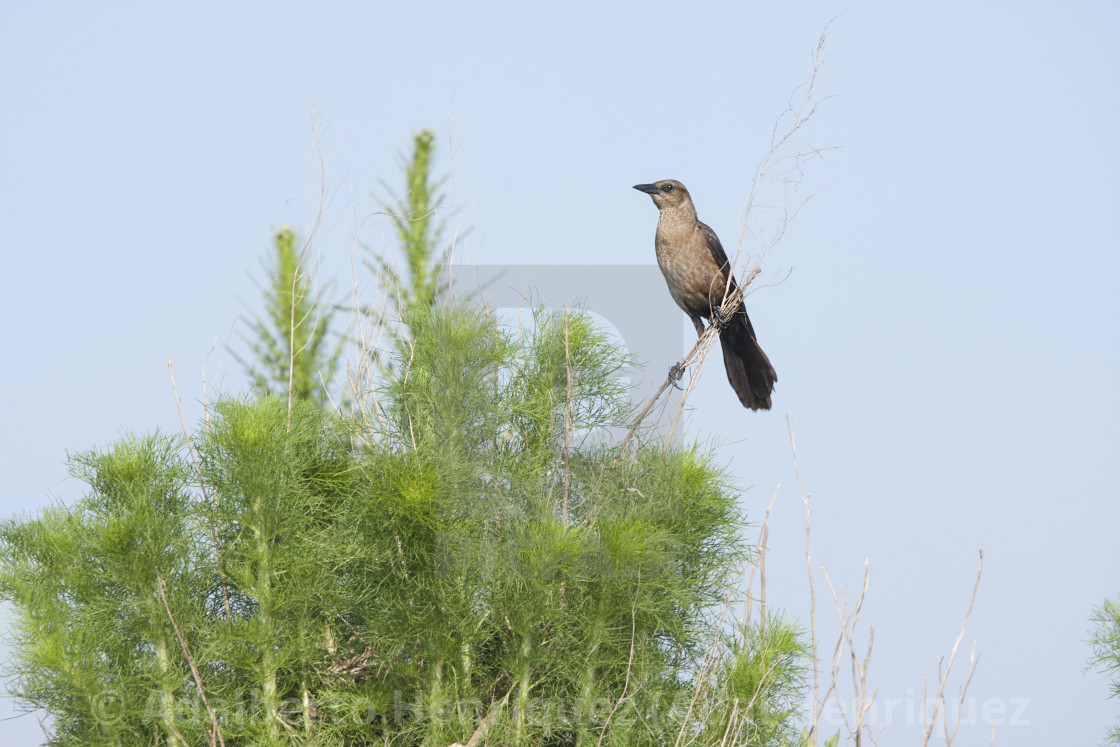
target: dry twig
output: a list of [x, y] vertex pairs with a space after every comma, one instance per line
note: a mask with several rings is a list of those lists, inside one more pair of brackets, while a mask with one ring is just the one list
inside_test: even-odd
[[[974, 607], [982, 574], [983, 564], [983, 551], [980, 550], [977, 574], [968, 609], [957, 637], [954, 643], [944, 670], [940, 671], [939, 661], [939, 684], [937, 694], [935, 698], [933, 712], [925, 728], [923, 747], [929, 744], [941, 708], [944, 702], [944, 690], [959, 646], [963, 638]], [[977, 657], [972, 656], [965, 684], [959, 695], [959, 699], [963, 703], [964, 695], [977, 663]], [[959, 725], [960, 715], [959, 708], [956, 719], [957, 724], [953, 731], [954, 736]]]
[[[225, 745], [215, 712], [208, 701], [203, 683], [193, 657], [190, 652], [184, 637], [175, 620], [169, 605], [166, 593], [167, 585], [157, 568], [156, 574], [159, 594], [175, 634], [181, 645], [183, 654], [190, 668], [201, 698], [210, 717], [212, 726], [209, 738], [209, 744], [213, 747], [217, 744]], [[185, 745], [185, 739], [178, 735]]]
[[202, 492], [208, 511], [208, 527], [215, 550], [223, 598], [224, 611], [227, 622], [231, 621], [232, 617], [222, 551], [223, 543], [214, 521], [214, 505], [209, 495], [185, 420], [174, 376], [172, 357], [168, 358], [169, 374], [180, 421], [189, 455]]

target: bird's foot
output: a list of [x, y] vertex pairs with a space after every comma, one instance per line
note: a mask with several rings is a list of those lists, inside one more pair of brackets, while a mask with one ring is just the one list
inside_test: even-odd
[[719, 332], [730, 323], [735, 314], [735, 310], [726, 310], [722, 305], [714, 309], [710, 318], [713, 325]]
[[678, 389], [682, 389], [677, 384], [681, 379], [685, 369], [681, 362], [673, 364], [670, 368], [668, 374], [668, 379], [671, 384]]

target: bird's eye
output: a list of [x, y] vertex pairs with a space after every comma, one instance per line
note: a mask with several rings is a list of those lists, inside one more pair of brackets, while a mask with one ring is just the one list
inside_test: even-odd
[[669, 192], [673, 191], [674, 187], [672, 184], [669, 184], [664, 187], [664, 191]]

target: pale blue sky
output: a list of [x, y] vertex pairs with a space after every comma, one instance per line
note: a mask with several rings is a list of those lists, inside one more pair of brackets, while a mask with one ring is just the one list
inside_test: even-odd
[[[7, 244], [9, 316], [3, 383], [0, 511], [7, 516], [82, 493], [64, 474], [65, 454], [112, 441], [122, 430], [179, 429], [165, 364], [171, 354], [190, 419], [199, 415], [201, 365], [215, 338], [223, 345], [243, 307], [256, 308], [258, 264], [275, 226], [311, 227], [319, 172], [310, 143], [312, 112], [317, 110], [329, 201], [319, 248], [323, 274], [349, 286], [350, 246], [381, 180], [398, 183], [394, 159], [414, 129], [437, 130], [443, 169], [454, 144], [453, 171], [469, 232], [460, 256], [487, 264], [649, 264], [657, 211], [632, 184], [673, 177], [689, 185], [702, 219], [733, 247], [746, 194], [778, 113], [809, 72], [813, 44], [832, 16], [827, 63], [819, 82], [829, 98], [803, 135], [811, 146], [838, 146], [806, 169], [806, 192], [819, 190], [766, 261], [763, 281], [787, 280], [749, 296], [750, 315], [780, 378], [770, 414], [740, 411], [718, 367], [711, 369], [694, 397], [690, 433], [718, 440], [756, 520], [779, 482], [769, 562], [771, 599], [804, 620], [807, 612], [802, 519], [786, 434], [786, 416], [797, 417], [801, 476], [814, 497], [814, 555], [837, 583], [857, 587], [867, 557], [873, 579], [862, 619], [876, 628], [870, 678], [882, 701], [915, 699], [953, 642], [968, 602], [978, 550], [985, 550], [986, 571], [966, 641], [982, 654], [970, 691], [976, 724], [961, 726], [959, 745], [988, 744], [985, 703], [1000, 745], [1095, 744], [1119, 711], [1099, 674], [1083, 675], [1090, 608], [1120, 591], [1120, 506], [1114, 465], [1120, 442], [1118, 102], [1120, 6], [1112, 2], [902, 3], [617, 3], [597, 8], [508, 3], [474, 7], [417, 2], [393, 4], [192, 3], [188, 9], [124, 3], [6, 3], [0, 11], [0, 218]], [[905, 705], [880, 712], [883, 744], [915, 743]], [[4, 743], [32, 743], [38, 727], [27, 718], [0, 723]], [[386, 244], [389, 226], [374, 219], [361, 231], [364, 244]], [[226, 389], [245, 385], [228, 354], [221, 365]], [[831, 618], [829, 599], [817, 604], [822, 626]], [[635, 303], [671, 304], [667, 292]], [[681, 350], [692, 331], [681, 314]]]

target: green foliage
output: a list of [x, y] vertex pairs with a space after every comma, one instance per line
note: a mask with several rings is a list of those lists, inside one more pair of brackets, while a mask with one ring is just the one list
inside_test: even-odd
[[[717, 617], [747, 555], [737, 497], [709, 452], [640, 433], [622, 454], [608, 435], [631, 416], [619, 375], [627, 357], [581, 313], [537, 312], [531, 330], [504, 330], [486, 310], [466, 305], [413, 310], [410, 339], [400, 341], [375, 422], [348, 421], [312, 403], [273, 398], [222, 400], [192, 438], [197, 464], [178, 440], [153, 435], [73, 458], [75, 473], [90, 486], [84, 501], [0, 526], [0, 589], [16, 610], [12, 683], [25, 704], [46, 710], [59, 745], [214, 743], [219, 733], [225, 745], [447, 745], [478, 734], [494, 745], [671, 744], [683, 733], [697, 744], [775, 744], [790, 733], [804, 672], [801, 633], [777, 617], [736, 637], [720, 635]], [[713, 656], [724, 663], [713, 676], [702, 665]]]
[[[251, 321], [248, 342], [251, 355], [237, 359], [248, 372], [258, 393], [304, 399], [325, 406], [330, 401], [323, 383], [334, 381], [345, 340], [339, 336], [331, 348], [330, 326], [336, 311], [316, 297], [302, 251], [297, 251], [294, 231], [284, 228], [275, 235], [275, 253], [266, 265], [269, 280], [264, 292], [265, 314]], [[436, 303], [448, 286], [442, 276], [451, 247], [443, 244], [445, 221], [438, 217], [442, 181], [431, 177], [436, 135], [426, 129], [413, 136], [411, 154], [401, 162], [406, 187], [404, 195], [384, 204], [396, 231], [404, 261], [404, 271], [399, 273], [394, 263], [383, 256], [375, 256], [364, 262], [384, 291], [392, 319], [381, 310], [360, 309], [391, 340], [407, 336], [412, 309], [426, 310]], [[381, 350], [368, 350], [381, 368], [386, 365]]]
[[780, 617], [768, 615], [764, 624], [752, 622], [741, 627], [737, 636], [729, 641], [717, 690], [719, 707], [708, 722], [712, 728], [728, 735], [734, 744], [769, 745], [779, 746], [796, 742], [795, 722], [801, 714], [801, 705], [808, 681], [812, 652], [802, 630]]
[[[395, 321], [409, 326], [410, 309], [428, 310], [446, 291], [446, 281], [441, 278], [452, 246], [442, 244], [447, 221], [439, 216], [443, 179], [433, 179], [432, 167], [435, 150], [435, 134], [428, 129], [413, 135], [411, 155], [401, 160], [401, 169], [406, 186], [404, 194], [382, 204], [392, 220], [403, 256], [405, 273], [398, 272], [393, 262], [382, 255], [373, 256], [365, 263], [377, 279], [385, 293]], [[398, 337], [403, 331], [380, 318], [379, 324]]]
[[0, 569], [0, 593], [15, 606], [12, 671], [19, 696], [49, 713], [57, 744], [94, 744], [131, 741], [128, 723], [117, 717], [123, 713], [142, 713], [155, 703], [154, 718], [170, 727], [175, 723], [174, 700], [184, 692], [186, 668], [158, 592], [157, 572], [169, 581], [169, 599], [181, 624], [191, 626], [205, 617], [202, 605], [207, 574], [195, 567], [197, 533], [178, 441], [157, 435], [143, 438], [127, 437], [109, 451], [81, 453], [70, 460], [73, 474], [91, 485], [91, 495], [73, 507], [56, 506], [25, 522], [7, 521], [0, 528], [3, 563]]
[[[1110, 698], [1120, 699], [1120, 598], [1113, 600], [1107, 600], [1095, 610], [1092, 619], [1095, 625], [1090, 643], [1093, 653], [1089, 666], [1096, 667], [1112, 676]], [[1120, 745], [1120, 726], [1111, 728], [1107, 736], [1111, 743]]]
[[274, 236], [275, 250], [272, 263], [267, 265], [269, 281], [264, 293], [265, 315], [250, 322], [250, 348], [254, 362], [238, 359], [248, 371], [258, 392], [286, 397], [290, 389], [293, 399], [314, 401], [324, 406], [328, 399], [323, 383], [332, 381], [336, 372], [344, 341], [340, 338], [330, 347], [330, 325], [334, 317], [334, 310], [320, 302], [315, 296], [310, 275], [296, 246], [296, 237], [291, 229], [283, 228]]

